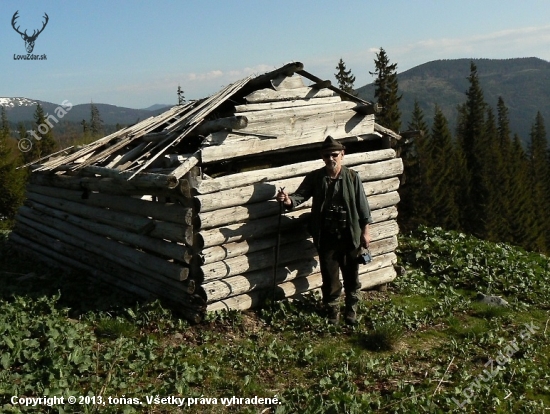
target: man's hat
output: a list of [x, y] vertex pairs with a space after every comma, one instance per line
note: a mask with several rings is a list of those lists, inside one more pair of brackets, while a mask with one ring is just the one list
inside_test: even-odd
[[321, 152], [334, 151], [340, 151], [345, 149], [345, 147], [333, 138], [331, 136], [327, 136], [321, 147]]

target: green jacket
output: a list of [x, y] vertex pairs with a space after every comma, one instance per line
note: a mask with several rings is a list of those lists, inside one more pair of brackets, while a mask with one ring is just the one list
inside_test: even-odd
[[[372, 223], [372, 219], [367, 199], [358, 173], [342, 165], [340, 174], [342, 178], [344, 207], [347, 213], [347, 222], [350, 229], [355, 249], [360, 246], [360, 240], [362, 229], [367, 223]], [[322, 226], [322, 213], [328, 189], [329, 178], [325, 166], [307, 174], [303, 181], [294, 194], [290, 195], [292, 205], [287, 209], [291, 210], [298, 206], [312, 197], [312, 204], [311, 215], [308, 228], [314, 240], [315, 244], [318, 248]]]

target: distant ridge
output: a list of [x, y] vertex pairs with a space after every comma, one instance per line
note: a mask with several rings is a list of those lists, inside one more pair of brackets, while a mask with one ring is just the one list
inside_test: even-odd
[[[459, 59], [431, 61], [398, 74], [399, 89], [403, 96], [400, 105], [402, 113], [402, 130], [406, 130], [416, 98], [430, 125], [433, 119], [435, 103], [439, 105], [455, 132], [457, 114], [456, 106], [465, 102], [471, 60], [476, 64], [481, 85], [483, 89], [485, 101], [495, 109], [500, 95], [509, 109], [510, 125], [513, 133], [518, 133], [525, 143], [529, 138], [529, 132], [537, 112], [540, 111], [546, 121], [546, 125], [550, 125], [550, 62], [534, 57], [528, 58], [500, 59]], [[368, 100], [374, 100], [374, 84], [369, 84], [357, 89], [359, 96]]]
[[151, 111], [166, 110], [170, 108], [175, 105], [163, 104], [155, 104], [143, 109], [144, 110]]
[[[106, 104], [101, 104], [95, 103], [94, 105], [98, 108], [101, 117], [105, 125], [130, 125], [142, 120], [158, 114], [166, 110], [171, 106], [157, 104], [152, 106], [147, 109], [135, 109]], [[27, 122], [32, 122], [37, 103], [38, 101], [43, 108], [45, 113], [53, 114], [59, 104], [19, 97], [15, 98], [0, 98], [0, 106], [5, 106], [8, 119], [10, 123]], [[72, 107], [63, 118], [64, 121], [80, 123], [83, 119], [89, 121], [91, 112], [91, 104], [77, 104]]]

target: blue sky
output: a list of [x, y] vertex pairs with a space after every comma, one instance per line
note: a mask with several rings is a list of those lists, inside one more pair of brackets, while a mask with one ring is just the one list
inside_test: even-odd
[[[437, 59], [538, 57], [550, 61], [550, 2], [530, 0], [462, 0], [458, 1], [412, 0], [359, 1], [355, 0], [326, 1], [194, 0], [181, 1], [157, 0], [124, 1], [2, 0], [0, 4], [0, 97], [24, 97], [58, 103], [67, 100], [74, 104], [92, 102], [139, 108], [157, 103], [176, 104], [176, 86], [181, 85], [187, 99], [202, 98], [215, 92], [225, 85], [252, 73], [260, 74], [292, 61], [301, 61], [307, 70], [322, 78], [334, 80], [335, 67], [339, 59], [343, 59], [356, 77], [356, 88], [374, 81], [369, 72], [374, 70], [375, 51], [383, 47], [401, 72], [423, 63]], [[49, 23], [36, 41], [33, 54], [46, 54], [48, 60], [38, 61], [14, 60], [14, 55], [25, 54], [24, 42], [11, 26], [12, 15], [19, 10], [17, 24], [30, 33], [41, 27], [44, 13], [49, 14]]]

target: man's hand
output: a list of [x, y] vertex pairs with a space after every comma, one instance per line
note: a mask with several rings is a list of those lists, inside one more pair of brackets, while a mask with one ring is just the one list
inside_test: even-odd
[[360, 239], [360, 243], [361, 247], [368, 248], [370, 244], [370, 237], [369, 226], [367, 223], [363, 229]]
[[278, 193], [277, 194], [276, 198], [278, 202], [282, 202], [285, 206], [291, 206], [292, 203], [290, 197], [289, 197], [287, 192], [283, 189], [280, 189]]

